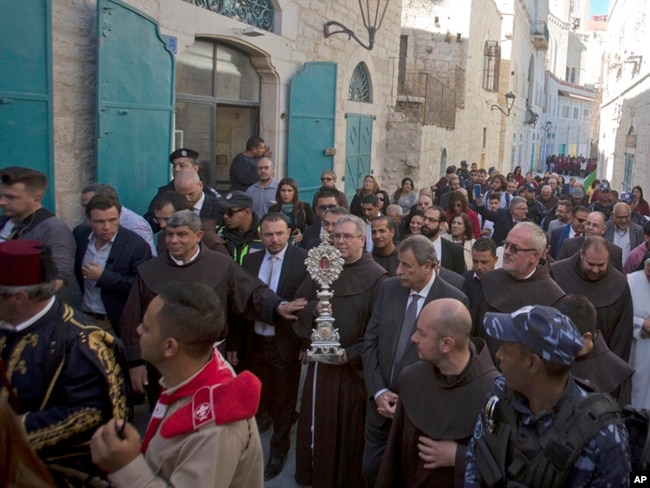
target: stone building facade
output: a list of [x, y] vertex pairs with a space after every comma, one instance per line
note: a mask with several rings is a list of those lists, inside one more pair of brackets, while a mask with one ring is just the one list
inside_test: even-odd
[[[43, 4], [44, 25], [51, 31], [48, 43], [51, 84], [51, 160], [49, 175], [53, 182], [52, 205], [63, 219], [73, 224], [81, 214], [78, 202], [80, 188], [104, 175], [115, 175], [104, 181], [117, 187], [127, 205], [140, 213], [158, 185], [168, 182], [170, 169], [166, 156], [175, 147], [196, 145], [202, 160], [202, 177], [217, 187], [227, 188], [227, 167], [234, 156], [243, 150], [249, 135], [260, 135], [272, 147], [277, 177], [295, 176], [308, 201], [323, 168], [333, 168], [339, 175], [339, 187], [351, 194], [365, 173], [383, 174], [388, 119], [395, 101], [397, 72], [393, 69], [399, 46], [401, 1], [390, 1], [373, 49], [368, 51], [342, 33], [325, 39], [322, 26], [330, 20], [342, 22], [363, 40], [367, 38], [357, 0], [251, 0], [244, 2], [249, 17], [257, 5], [271, 11], [271, 27], [258, 25], [260, 21], [215, 12], [223, 2], [168, 0], [59, 0], [34, 0]], [[109, 82], [113, 71], [147, 71], [148, 49], [170, 59], [173, 117], [171, 128], [164, 136], [154, 165], [134, 150], [131, 161], [117, 140], [111, 144], [115, 154], [104, 148], [102, 138], [110, 136], [111, 129], [105, 130], [102, 112], [117, 108], [97, 100], [107, 93], [120, 97], [130, 90], [128, 76]], [[125, 26], [116, 19], [131, 18], [131, 14], [154, 26], [151, 39], [133, 38], [131, 47], [100, 61], [100, 53]], [[313, 142], [311, 152], [300, 153], [305, 141], [291, 141], [290, 131], [311, 125], [328, 126], [320, 134], [328, 143]], [[312, 93], [292, 98], [296, 80], [312, 70]], [[19, 38], [7, 59], [20, 66]], [[159, 88], [156, 82], [136, 89], [145, 97]], [[125, 121], [137, 110], [151, 107], [134, 107], [117, 110]], [[363, 123], [363, 135], [350, 128], [351, 121]], [[329, 113], [319, 112], [321, 100], [327, 100]], [[0, 167], [16, 162], [0, 155]], [[129, 58], [134, 53], [143, 64], [142, 69]], [[328, 73], [328, 81], [318, 78], [319, 68]], [[15, 11], [12, 17], [19, 20], [28, 12]], [[149, 174], [136, 168], [150, 164]], [[307, 112], [308, 122], [301, 122], [302, 111]], [[120, 9], [127, 11], [127, 17], [117, 17]], [[145, 79], [150, 73], [137, 73]]]
[[[404, 0], [402, 11], [402, 29], [396, 112], [389, 124], [387, 159], [391, 161], [385, 173], [386, 180], [396, 184], [404, 173], [413, 177], [417, 186], [429, 186], [444, 173], [446, 166], [465, 160], [487, 168], [493, 166], [505, 173], [520, 165], [527, 168], [535, 163], [541, 149], [539, 134], [533, 127], [544, 104], [545, 57], [548, 44], [548, 32], [545, 27], [548, 10], [547, 2], [530, 0]], [[496, 108], [506, 109], [505, 93], [513, 92], [516, 98], [509, 117]], [[542, 30], [534, 36], [537, 26]]]
[[602, 168], [601, 176], [610, 180], [613, 188], [622, 191], [630, 191], [633, 186], [639, 185], [644, 189], [646, 201], [650, 190], [650, 156], [649, 152], [650, 130], [650, 71], [647, 46], [650, 42], [650, 9], [644, 0], [618, 0], [612, 3], [609, 13], [606, 44], [608, 48], [604, 55], [603, 64], [603, 90], [600, 117], [599, 155]]

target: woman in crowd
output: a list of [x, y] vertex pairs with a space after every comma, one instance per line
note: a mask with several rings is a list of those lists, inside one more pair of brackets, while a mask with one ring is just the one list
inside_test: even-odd
[[593, 203], [599, 200], [600, 188], [601, 184], [600, 180], [596, 179], [592, 182], [592, 183], [590, 187], [586, 189], [586, 193], [589, 199], [589, 203]]
[[362, 201], [365, 196], [371, 194], [376, 194], [380, 189], [376, 179], [371, 175], [367, 175], [363, 181], [362, 187], [357, 190], [352, 200], [350, 207], [350, 213], [364, 219], [365, 217], [362, 208]]
[[405, 228], [404, 234], [400, 240], [402, 240], [412, 235], [417, 235], [421, 234], [421, 229], [424, 217], [424, 212], [419, 210], [415, 210], [409, 214], [406, 219], [404, 228]]
[[375, 193], [379, 201], [381, 208], [380, 210], [382, 215], [386, 215], [388, 206], [390, 205], [390, 200], [389, 196], [387, 192], [383, 190], [379, 190], [379, 191]]
[[481, 228], [479, 219], [477, 213], [468, 207], [468, 203], [465, 189], [459, 189], [451, 192], [449, 199], [449, 205], [446, 214], [447, 224], [450, 225], [452, 216], [457, 213], [463, 213], [468, 215], [471, 226], [472, 236], [476, 239], [480, 237]]
[[284, 178], [279, 182], [276, 194], [276, 204], [269, 208], [269, 212], [277, 212], [283, 215], [292, 231], [291, 238], [292, 242], [296, 245], [302, 241], [303, 237], [303, 231], [305, 227], [312, 224], [314, 220], [313, 214], [309, 204], [299, 200], [299, 192], [297, 182], [292, 178]]
[[514, 170], [513, 177], [517, 182], [517, 187], [523, 186], [525, 179], [523, 175], [522, 174], [522, 170], [521, 166], [516, 166]]
[[414, 184], [412, 178], [407, 177], [402, 180], [400, 188], [393, 194], [392, 203], [399, 205], [403, 210], [404, 214], [408, 214], [412, 206], [416, 203], [418, 196], [414, 189]]
[[643, 190], [641, 186], [633, 186], [632, 193], [634, 200], [631, 206], [633, 210], [644, 216], [650, 216], [650, 206], [644, 198]]
[[561, 193], [563, 191], [565, 183], [565, 179], [562, 175], [558, 175], [556, 179], [558, 184], [557, 185], [558, 191]]
[[443, 237], [450, 239], [453, 242], [463, 247], [465, 260], [467, 269], [472, 269], [472, 255], [471, 250], [475, 240], [473, 237], [471, 224], [468, 216], [464, 213], [457, 213], [452, 216], [450, 226], [449, 234], [443, 234]]

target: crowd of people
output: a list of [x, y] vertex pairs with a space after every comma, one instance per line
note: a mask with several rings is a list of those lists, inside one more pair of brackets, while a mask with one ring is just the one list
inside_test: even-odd
[[584, 178], [595, 170], [597, 166], [597, 162], [596, 158], [586, 158], [582, 155], [578, 156], [560, 155], [552, 155], [547, 157], [546, 162], [546, 169], [550, 172], [555, 172], [564, 175], [578, 176]]
[[[586, 190], [576, 178], [557, 175], [559, 157], [544, 175], [522, 174], [520, 166], [507, 175], [463, 161], [435, 183], [418, 190], [412, 178], [404, 177], [398, 189], [382, 190], [374, 175], [367, 175], [349, 203], [332, 170], [323, 171], [312, 202], [303, 202], [297, 182], [289, 176], [277, 181], [270, 150], [261, 138], [253, 136], [231, 165], [232, 190], [223, 195], [201, 180], [199, 153], [185, 147], [170, 154], [173, 180], [157, 191], [143, 217], [124, 207], [115, 189], [106, 183], [89, 184], [79, 195], [86, 220], [72, 230], [41, 204], [48, 182], [40, 172], [17, 166], [0, 169], [0, 414], [7, 431], [24, 433], [1, 447], [13, 468], [0, 476], [8, 484], [40, 486], [93, 483], [116, 486], [259, 487], [282, 472], [293, 441], [296, 447], [296, 483], [318, 487], [353, 486], [507, 486], [627, 486], [631, 465], [628, 436], [619, 411], [625, 405], [650, 408], [650, 369], [646, 352], [650, 338], [650, 212], [641, 187], [619, 195], [603, 180]], [[318, 286], [306, 269], [307, 252], [325, 242], [335, 247], [344, 262], [329, 305], [344, 353], [338, 361], [309, 361], [300, 398], [301, 370], [307, 359], [316, 318], [323, 312]], [[132, 423], [132, 402], [147, 402], [152, 416], [142, 438]], [[259, 433], [272, 430], [265, 460]]]

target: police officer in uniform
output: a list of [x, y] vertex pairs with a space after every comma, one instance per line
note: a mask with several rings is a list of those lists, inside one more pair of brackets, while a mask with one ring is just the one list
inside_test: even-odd
[[609, 486], [623, 487], [629, 485], [630, 460], [627, 431], [620, 417], [619, 408], [615, 401], [569, 375], [571, 365], [583, 345], [582, 337], [571, 320], [552, 307], [535, 305], [524, 307], [512, 313], [487, 313], [484, 320], [486, 334], [502, 342], [496, 356], [503, 375], [497, 378], [489, 398], [477, 421], [473, 437], [468, 447], [464, 487], [498, 486], [535, 487], [588, 486], [592, 487]]

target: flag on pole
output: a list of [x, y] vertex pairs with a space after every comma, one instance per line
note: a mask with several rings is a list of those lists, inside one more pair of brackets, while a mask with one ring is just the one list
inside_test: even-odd
[[587, 176], [584, 181], [583, 184], [585, 191], [585, 192], [590, 188], [592, 184], [595, 180], [597, 175], [597, 169], [593, 169], [595, 170]]

